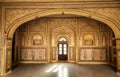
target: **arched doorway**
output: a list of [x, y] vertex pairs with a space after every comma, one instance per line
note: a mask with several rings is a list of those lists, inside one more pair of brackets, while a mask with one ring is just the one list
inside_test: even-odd
[[[73, 51], [72, 50], [76, 49], [77, 50], [77, 46], [74, 48], [71, 47], [70, 51], [71, 50], [71, 54]], [[75, 58], [76, 62], [78, 61], [78, 56]], [[11, 36], [12, 34], [10, 30], [10, 34], [8, 34], [8, 37], [10, 35]], [[49, 47], [49, 52], [48, 52], [48, 55], [50, 53], [50, 46], [48, 46]], [[77, 34], [75, 35], [77, 37], [77, 39], [81, 39], [79, 37], [77, 37]], [[76, 51], [77, 56], [79, 54], [78, 51]], [[85, 46], [87, 44], [88, 45], [88, 43], [85, 43]], [[50, 60], [50, 55], [48, 59]], [[91, 41], [88, 41], [89, 42], [92, 43]], [[94, 41], [92, 45], [94, 45]], [[45, 51], [46, 52], [44, 49], [42, 51]], [[93, 37], [96, 37], [93, 35]], [[104, 39], [103, 37], [102, 39]], [[87, 40], [85, 40], [86, 42]], [[35, 57], [33, 59], [35, 59]], [[13, 28], [13, 27], [11, 29]], [[15, 27], [14, 28], [15, 29]], [[9, 31], [8, 32], [9, 32]], [[44, 37], [44, 36], [43, 36]], [[91, 45], [91, 44], [90, 44]], [[46, 54], [45, 54], [46, 55]], [[75, 56], [75, 55], [74, 55]], [[71, 59], [72, 59], [72, 58]]]
[[67, 60], [68, 58], [68, 48], [67, 39], [63, 37], [61, 37], [60, 39], [59, 37], [58, 48], [58, 60]]

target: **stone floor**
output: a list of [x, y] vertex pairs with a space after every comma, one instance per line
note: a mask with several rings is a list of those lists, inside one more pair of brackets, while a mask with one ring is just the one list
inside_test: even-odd
[[68, 63], [52, 63], [48, 64], [22, 64], [18, 65], [18, 67], [13, 70], [13, 72], [3, 77], [118, 77], [116, 73], [110, 66], [106, 65], [91, 65], [93, 64], [87, 65], [76, 64]]

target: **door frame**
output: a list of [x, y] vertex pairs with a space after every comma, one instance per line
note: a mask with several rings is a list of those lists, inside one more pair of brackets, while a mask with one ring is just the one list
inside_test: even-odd
[[[57, 46], [58, 49], [58, 54], [57, 55], [58, 55], [58, 61], [60, 61], [60, 58], [59, 57], [60, 55], [59, 54], [60, 51], [59, 51], [59, 44], [62, 44], [62, 55], [61, 56], [62, 56], [61, 60], [63, 60], [63, 61], [68, 61], [68, 44], [67, 41], [60, 41]], [[67, 45], [66, 50], [67, 50], [66, 55], [64, 55], [64, 47], [63, 47], [65, 43]], [[66, 56], [66, 57], [65, 57]]]

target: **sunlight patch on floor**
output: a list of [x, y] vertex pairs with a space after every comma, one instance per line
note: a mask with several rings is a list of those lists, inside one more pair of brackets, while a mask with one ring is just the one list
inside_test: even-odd
[[57, 72], [58, 73], [58, 77], [68, 77], [68, 70], [65, 66], [61, 65], [54, 65], [46, 71], [48, 73], [55, 72], [53, 73]]

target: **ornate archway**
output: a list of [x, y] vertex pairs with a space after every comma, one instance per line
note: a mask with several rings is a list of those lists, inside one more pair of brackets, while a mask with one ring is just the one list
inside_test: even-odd
[[[16, 20], [11, 24], [9, 26], [6, 31], [7, 37], [6, 41], [7, 45], [11, 45], [12, 44], [12, 40], [14, 33], [19, 26], [24, 23], [28, 21], [32, 20], [36, 18], [47, 16], [52, 15], [67, 14], [77, 15], [78, 16], [82, 16], [94, 19], [102, 22], [106, 24], [114, 31], [116, 39], [117, 38], [119, 38], [120, 36], [119, 31], [120, 31], [118, 27], [118, 23], [117, 23], [111, 18], [104, 16], [100, 14], [95, 13], [90, 11], [83, 10], [69, 9], [58, 9], [54, 10], [48, 10], [40, 12], [38, 12], [31, 14], [27, 15]], [[10, 65], [11, 64], [10, 59], [7, 64], [6, 62], [6, 64]], [[11, 57], [10, 56], [12, 55], [8, 55], [9, 60]], [[11, 48], [11, 46], [7, 46], [7, 48]], [[9, 50], [8, 53], [11, 53]], [[8, 66], [9, 69], [11, 66]]]
[[119, 35], [120, 37], [120, 34], [118, 33], [120, 30], [118, 27], [119, 24], [112, 19], [112, 18], [105, 16], [104, 16], [100, 14], [95, 13], [91, 11], [83, 10], [69, 9], [56, 9], [54, 10], [48, 10], [44, 11], [36, 12], [35, 13], [24, 16], [16, 20], [11, 24], [9, 26], [6, 31], [7, 35], [8, 38], [12, 38], [15, 31], [20, 25], [26, 22], [34, 19], [37, 18], [51, 15], [55, 15], [59, 14], [57, 15], [62, 14], [70, 14], [75, 15], [82, 16], [94, 19], [102, 22], [106, 24], [114, 31], [115, 35], [115, 36], [117, 39]]
[[[58, 39], [63, 36], [66, 37], [70, 46], [74, 46], [74, 32], [70, 29], [63, 26], [61, 27], [59, 27], [53, 30], [52, 35], [52, 39], [53, 37], [52, 42], [52, 46], [56, 46], [58, 42]], [[71, 39], [71, 37], [72, 37], [72, 38]]]

